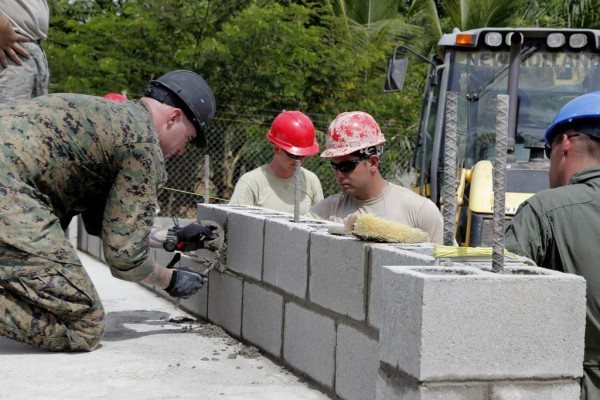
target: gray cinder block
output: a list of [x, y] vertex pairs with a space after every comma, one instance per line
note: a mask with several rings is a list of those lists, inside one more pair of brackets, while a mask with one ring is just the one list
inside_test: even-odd
[[87, 248], [87, 252], [94, 257], [100, 260], [100, 256], [101, 240], [98, 236], [89, 235], [88, 233]]
[[305, 298], [308, 281], [308, 255], [310, 232], [316, 230], [301, 223], [295, 223], [289, 219], [268, 219], [265, 224], [264, 263], [263, 280], [285, 291], [301, 298]]
[[172, 252], [168, 252], [162, 249], [155, 249], [155, 262], [160, 265], [163, 266], [167, 266], [171, 261], [172, 260], [176, 253]]
[[[187, 299], [181, 299], [181, 307], [189, 311], [195, 315], [205, 319], [208, 317], [208, 289], [211, 282], [210, 281], [202, 287], [197, 293]], [[178, 267], [185, 267], [197, 272], [204, 273], [206, 267], [186, 257], [182, 257]]]
[[263, 245], [264, 241], [264, 231], [265, 217], [256, 216], [244, 213], [231, 212], [228, 217], [227, 240], [227, 267], [234, 271], [248, 276], [258, 280], [262, 280]]
[[289, 365], [307, 375], [327, 387], [332, 388], [334, 375], [334, 356], [336, 336], [334, 321], [327, 317], [305, 309], [293, 303], [287, 303], [285, 307], [283, 358]]
[[383, 307], [385, 299], [382, 293], [381, 271], [384, 265], [409, 265], [413, 266], [422, 265], [434, 265], [436, 259], [427, 253], [427, 250], [432, 247], [428, 245], [414, 245], [410, 246], [406, 245], [388, 244], [375, 244], [371, 246], [370, 260], [371, 271], [369, 285], [368, 323], [376, 328], [380, 329], [382, 322], [385, 318]]
[[243, 291], [244, 295], [242, 326], [242, 335], [244, 339], [249, 341], [276, 357], [281, 358], [283, 321], [283, 300], [282, 296], [251, 283], [245, 282]]
[[386, 318], [380, 331], [381, 360], [421, 381], [480, 379], [488, 380], [501, 379], [551, 378], [578, 377], [582, 375], [585, 316], [585, 281], [581, 277], [533, 267], [508, 268], [505, 274], [496, 274], [471, 267], [454, 267], [450, 268], [432, 267], [388, 266], [383, 269], [384, 294], [388, 300], [384, 306]]
[[310, 248], [310, 264], [309, 295], [310, 301], [341, 314], [347, 315], [357, 320], [365, 320], [366, 284], [366, 257], [368, 249], [368, 244], [347, 236], [336, 236], [319, 231], [311, 233]]
[[209, 273], [208, 308], [208, 319], [229, 332], [233, 335], [239, 338], [241, 333], [242, 299], [242, 279], [230, 275], [225, 273], [221, 273], [213, 270]]
[[487, 395], [489, 388], [487, 383], [483, 382], [462, 382], [456, 383], [446, 382], [421, 384], [413, 378], [403, 375], [389, 374], [380, 369], [377, 378], [375, 400], [481, 400], [490, 399]]
[[540, 399], [547, 400], [579, 400], [579, 383], [575, 380], [546, 380], [534, 381], [530, 380], [518, 381], [487, 381], [431, 382], [421, 383], [413, 378], [407, 376], [391, 374], [385, 374], [383, 367], [378, 373], [376, 389], [376, 400], [394, 400], [399, 399], [422, 400], [536, 400]]
[[218, 205], [210, 204], [198, 203], [197, 208], [197, 220], [210, 220], [215, 222], [224, 228], [226, 225], [228, 216], [230, 211], [235, 209], [230, 206], [226, 205]]
[[336, 378], [335, 389], [336, 393], [346, 400], [375, 399], [377, 375], [379, 365], [379, 346], [377, 340], [369, 338], [366, 334], [359, 331], [352, 327], [339, 323], [337, 331], [336, 362]]
[[534, 399], [555, 400], [580, 400], [580, 386], [577, 380], [557, 380], [555, 381], [540, 381], [536, 382], [532, 381], [520, 382], [499, 382], [492, 385], [490, 392], [490, 399], [509, 400]]
[[100, 251], [99, 258], [102, 262], [106, 263], [106, 258], [105, 258], [103, 242], [101, 240], [100, 243]]
[[78, 249], [83, 251], [87, 251], [87, 244], [88, 236], [89, 236], [84, 227], [82, 218], [77, 218], [77, 247]]

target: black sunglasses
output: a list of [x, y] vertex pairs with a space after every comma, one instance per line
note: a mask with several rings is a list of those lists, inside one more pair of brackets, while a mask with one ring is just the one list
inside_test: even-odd
[[288, 157], [292, 159], [299, 160], [304, 158], [307, 156], [299, 155], [292, 154], [284, 150], [283, 150], [284, 152]]
[[343, 161], [342, 162], [336, 163], [332, 161], [330, 162], [331, 166], [334, 171], [339, 171], [343, 173], [352, 172], [361, 161], [365, 160], [365, 158], [358, 158], [360, 159]]
[[[545, 144], [544, 147], [544, 151], [545, 155], [549, 160], [551, 154], [552, 148], [552, 144], [562, 139], [562, 134], [556, 137], [552, 140], [551, 140], [550, 144]], [[569, 138], [575, 137], [581, 135], [578, 133], [573, 133], [575, 134], [567, 135], [568, 139]]]

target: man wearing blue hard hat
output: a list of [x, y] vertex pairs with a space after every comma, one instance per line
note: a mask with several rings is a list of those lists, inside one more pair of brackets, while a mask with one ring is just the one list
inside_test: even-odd
[[587, 300], [584, 367], [584, 376], [581, 383], [581, 399], [600, 399], [600, 265], [600, 247], [597, 242], [600, 237], [600, 92], [592, 92], [573, 99], [560, 110], [545, 133], [546, 155], [550, 159], [549, 182], [551, 188], [538, 193], [522, 204], [506, 232], [505, 245], [507, 250], [530, 258], [542, 267], [583, 276], [587, 282]]

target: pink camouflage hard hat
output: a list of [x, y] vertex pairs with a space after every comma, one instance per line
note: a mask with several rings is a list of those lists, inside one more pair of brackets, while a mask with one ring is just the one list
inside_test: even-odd
[[326, 149], [320, 156], [327, 158], [344, 156], [359, 150], [383, 144], [386, 140], [377, 123], [372, 116], [365, 112], [358, 111], [340, 113], [331, 124], [328, 129], [326, 135], [326, 141], [325, 145]]

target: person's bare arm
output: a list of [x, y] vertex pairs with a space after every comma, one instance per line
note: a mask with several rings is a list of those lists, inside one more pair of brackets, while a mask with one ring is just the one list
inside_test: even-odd
[[27, 37], [16, 32], [11, 25], [7, 17], [0, 11], [0, 64], [6, 68], [8, 65], [8, 58], [18, 65], [22, 65], [23, 62], [19, 56], [28, 58], [30, 55], [24, 48], [20, 46], [19, 42], [26, 41], [30, 41]]

